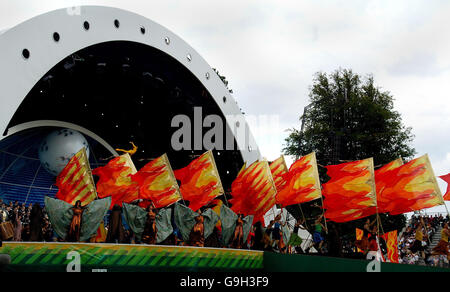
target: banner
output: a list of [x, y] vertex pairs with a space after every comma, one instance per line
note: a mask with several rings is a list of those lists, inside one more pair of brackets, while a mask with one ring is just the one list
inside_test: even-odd
[[288, 172], [289, 171], [286, 164], [284, 156], [283, 155], [281, 156], [270, 164], [270, 168], [274, 181], [276, 188], [278, 192], [282, 190], [286, 184], [286, 181], [284, 177]]
[[193, 161], [186, 167], [174, 172], [176, 179], [181, 180], [180, 191], [184, 201], [189, 201], [189, 207], [194, 211], [196, 211], [220, 195], [224, 194], [224, 190], [221, 181], [215, 162], [212, 151], [208, 151]]
[[384, 186], [379, 195], [384, 201], [383, 212], [388, 212], [392, 215], [396, 215], [433, 207], [444, 204], [444, 201], [435, 176], [429, 160], [428, 155], [424, 155], [405, 164], [389, 171], [388, 178], [384, 180]]
[[383, 238], [386, 242], [388, 253], [388, 258], [391, 263], [399, 263], [398, 241], [398, 235], [397, 230], [387, 233], [382, 236]]
[[138, 199], [139, 187], [138, 183], [132, 181], [131, 176], [137, 172], [129, 154], [124, 154], [109, 161], [107, 165], [94, 169], [92, 173], [100, 177], [97, 183], [97, 193], [100, 198], [112, 197], [111, 210], [116, 205], [122, 206], [122, 202], [130, 203]]
[[182, 199], [181, 196], [178, 184], [166, 154], [165, 154], [160, 157], [150, 162], [137, 172], [136, 174], [132, 175], [132, 180], [139, 184], [139, 199], [150, 200], [152, 201], [156, 208], [161, 208], [166, 207]]
[[254, 215], [254, 223], [260, 221], [264, 223], [264, 215], [276, 204], [276, 188], [269, 165], [267, 161], [257, 161], [249, 166], [248, 168], [243, 167], [235, 180], [232, 184], [232, 199], [228, 202], [232, 205], [231, 209], [237, 214]]
[[447, 183], [447, 189], [445, 195], [443, 197], [445, 201], [450, 201], [450, 174], [446, 174], [448, 175], [441, 176], [439, 177]]
[[322, 194], [315, 152], [314, 152], [299, 159], [292, 165], [287, 173], [283, 175], [285, 182], [284, 187], [280, 190], [279, 188], [276, 198], [276, 203], [285, 207], [291, 205], [309, 202], [321, 198]]
[[79, 200], [84, 207], [97, 198], [97, 194], [95, 188], [95, 186], [85, 148], [82, 148], [79, 152], [72, 157], [69, 162], [59, 175], [57, 176], [55, 185], [58, 187], [58, 193], [56, 194], [56, 198], [73, 205]]
[[331, 178], [327, 183], [323, 185], [324, 207], [326, 210], [325, 217], [332, 221], [340, 223], [352, 221], [372, 215], [376, 213], [376, 192], [374, 174], [374, 169], [373, 158], [336, 165], [327, 166], [327, 175]]

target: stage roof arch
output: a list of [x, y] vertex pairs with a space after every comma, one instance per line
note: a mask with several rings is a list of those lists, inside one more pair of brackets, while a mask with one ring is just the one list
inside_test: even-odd
[[[237, 103], [220, 78], [200, 55], [178, 36], [162, 26], [140, 15], [115, 8], [95, 6], [83, 6], [75, 8], [61, 9], [35, 17], [0, 33], [0, 103], [0, 130], [3, 135], [0, 139], [0, 149], [9, 144], [14, 135], [36, 133], [44, 134], [53, 128], [66, 126], [73, 129], [82, 129], [98, 147], [105, 148], [96, 152], [117, 155], [113, 148], [127, 148], [129, 141], [134, 141], [140, 148], [135, 157], [136, 163], [142, 165], [152, 158], [167, 152], [174, 168], [183, 167], [194, 157], [209, 149], [175, 151], [169, 147], [170, 135], [177, 129], [170, 129], [170, 121], [176, 113], [193, 117], [193, 107], [202, 107], [204, 115], [218, 115], [225, 121], [228, 129], [249, 128]], [[224, 185], [231, 184], [243, 162], [251, 163], [261, 158], [258, 147], [249, 129], [246, 136], [232, 136], [238, 147], [234, 150], [213, 150]], [[41, 137], [31, 141], [39, 143]]]

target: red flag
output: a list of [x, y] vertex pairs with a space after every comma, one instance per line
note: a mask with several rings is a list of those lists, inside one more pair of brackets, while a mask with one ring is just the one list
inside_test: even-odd
[[444, 200], [446, 201], [450, 201], [450, 172], [449, 174], [442, 176], [439, 177], [446, 182], [447, 182], [447, 188], [446, 192], [444, 196]]
[[380, 190], [378, 196], [383, 200], [382, 203], [383, 212], [389, 212], [389, 214], [394, 215], [416, 211], [444, 204], [444, 202], [435, 176], [429, 160], [428, 155], [425, 155], [396, 168], [389, 170], [383, 178], [383, 189]]
[[372, 215], [376, 213], [376, 191], [375, 187], [373, 158], [331, 166], [326, 166], [328, 175], [331, 179], [327, 183], [323, 185], [324, 207], [326, 209], [325, 217], [332, 221], [341, 223], [359, 219]]
[[403, 165], [403, 162], [401, 158], [393, 161], [375, 171], [376, 190], [377, 194], [377, 201], [378, 209], [379, 213], [384, 213], [388, 212], [388, 207], [392, 199], [384, 196], [384, 189], [389, 185], [390, 185], [393, 178], [395, 174], [397, 168]]
[[55, 184], [58, 188], [58, 193], [56, 194], [56, 198], [73, 205], [79, 200], [81, 201], [84, 206], [96, 199], [97, 195], [95, 187], [85, 149], [83, 147], [76, 155], [72, 157], [70, 161], [58, 176]]
[[277, 188], [278, 192], [276, 197], [277, 203], [283, 206], [287, 206], [292, 205], [309, 202], [321, 198], [322, 196], [315, 152], [302, 157], [293, 164], [287, 173], [282, 176], [285, 181], [284, 185], [281, 189]]
[[232, 205], [231, 209], [235, 212], [246, 215], [254, 215], [254, 222], [260, 221], [264, 222], [263, 216], [275, 205], [276, 199], [276, 187], [267, 161], [257, 161], [249, 166], [248, 168], [243, 167], [235, 180], [232, 184], [232, 199], [229, 201]]
[[136, 174], [132, 175], [132, 180], [139, 184], [139, 199], [150, 200], [154, 203], [156, 208], [161, 208], [166, 207], [182, 199], [181, 196], [178, 185], [171, 167], [170, 163], [166, 154], [165, 154], [160, 157], [150, 162], [137, 172]]
[[180, 189], [183, 199], [189, 201], [189, 207], [194, 211], [196, 211], [213, 200], [218, 196], [224, 194], [224, 192], [220, 178], [212, 152], [208, 151], [193, 161], [186, 167], [174, 172], [176, 178], [181, 181]]
[[124, 154], [109, 161], [107, 165], [94, 169], [92, 173], [100, 177], [97, 183], [97, 193], [100, 198], [105, 198], [111, 196], [112, 201], [111, 204], [111, 210], [116, 204], [122, 206], [122, 202], [130, 203], [138, 199], [139, 185], [131, 179], [131, 175], [136, 173], [136, 170], [129, 154]]
[[397, 230], [390, 232], [383, 235], [382, 236], [382, 237], [386, 242], [388, 253], [388, 259], [389, 259], [391, 263], [399, 263], [398, 241], [398, 237]]
[[285, 162], [284, 156], [282, 155], [281, 157], [274, 161], [270, 164], [270, 168], [277, 190], [277, 191], [281, 191], [284, 187], [286, 185], [286, 181], [284, 177], [288, 172], [289, 171]]

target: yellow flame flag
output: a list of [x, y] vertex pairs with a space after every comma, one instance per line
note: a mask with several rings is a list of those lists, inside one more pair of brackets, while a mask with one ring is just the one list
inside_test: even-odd
[[274, 161], [270, 164], [270, 168], [274, 181], [276, 188], [278, 192], [282, 190], [286, 184], [286, 180], [284, 176], [288, 173], [288, 169], [285, 160], [284, 156], [282, 155], [281, 157]]
[[56, 179], [55, 185], [59, 188], [56, 198], [73, 205], [79, 200], [81, 201], [83, 205], [87, 205], [97, 198], [95, 186], [85, 148], [83, 148], [71, 158], [69, 162]]
[[178, 185], [167, 155], [165, 154], [150, 162], [141, 169], [131, 178], [140, 185], [139, 192], [139, 199], [149, 200], [153, 202], [156, 208], [161, 208], [166, 207], [182, 199]]
[[[280, 187], [276, 186], [278, 191], [276, 198], [276, 203], [286, 207], [286, 206], [309, 202], [318, 199], [322, 197], [321, 189], [315, 152], [302, 157], [295, 162], [290, 168], [288, 172], [282, 175], [282, 179], [284, 180], [284, 184], [279, 183]], [[273, 178], [277, 181], [275, 177]]]
[[382, 212], [388, 212], [392, 215], [396, 215], [433, 207], [439, 205], [443, 205], [444, 201], [430, 162], [428, 155], [424, 155], [407, 163], [387, 171], [385, 176], [376, 175], [380, 182], [383, 178], [383, 186], [378, 195], [381, 201]]
[[359, 219], [375, 214], [377, 205], [375, 181], [374, 176], [374, 167], [373, 158], [357, 161], [336, 165], [327, 166], [327, 173], [331, 180], [323, 185], [324, 207], [326, 210], [325, 217], [330, 220], [336, 222], [341, 223]]
[[269, 165], [267, 161], [257, 161], [249, 166], [248, 168], [243, 167], [235, 180], [232, 184], [232, 198], [230, 202], [232, 205], [231, 209], [238, 214], [250, 215], [254, 215], [254, 222], [260, 221], [264, 222], [263, 217], [276, 203], [276, 188]]
[[186, 167], [182, 169], [174, 171], [175, 176], [181, 183], [180, 189], [183, 200], [189, 201], [189, 207], [194, 211], [196, 211], [210, 202], [218, 196], [224, 194], [224, 191], [216, 165], [212, 151], [208, 151], [193, 161]]
[[391, 263], [399, 263], [398, 242], [398, 234], [397, 230], [394, 230], [394, 231], [387, 233], [382, 236], [383, 238], [386, 242], [388, 254], [388, 258]]
[[122, 202], [130, 203], [138, 199], [139, 185], [132, 180], [131, 176], [137, 172], [129, 154], [126, 154], [116, 157], [109, 161], [107, 165], [94, 169], [93, 174], [99, 176], [99, 180], [97, 183], [97, 191], [100, 198], [105, 198], [111, 196], [112, 200], [111, 205], [111, 210], [116, 205], [122, 206]]

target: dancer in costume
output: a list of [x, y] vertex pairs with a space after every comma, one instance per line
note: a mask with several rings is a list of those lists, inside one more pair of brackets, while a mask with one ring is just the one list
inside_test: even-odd
[[425, 250], [423, 245], [424, 235], [423, 230], [425, 225], [422, 217], [420, 218], [420, 222], [415, 232], [415, 240], [411, 248], [412, 253], [416, 253], [420, 252], [421, 257], [424, 259], [425, 259]]
[[125, 231], [123, 227], [122, 218], [122, 209], [119, 205], [115, 204], [113, 208], [111, 213], [109, 217], [109, 223], [107, 236], [106, 241], [108, 243], [121, 243], [125, 242]]
[[183, 239], [185, 245], [192, 246], [203, 247], [205, 240], [211, 235], [213, 231], [215, 226], [219, 219], [219, 217], [212, 209], [208, 209], [203, 212], [199, 211], [195, 212], [189, 208], [185, 206], [175, 202], [174, 212], [175, 224], [179, 229]]
[[135, 235], [137, 240], [147, 244], [159, 244], [168, 238], [174, 231], [171, 223], [172, 211], [170, 208], [163, 208], [158, 211], [152, 203], [146, 210], [139, 206], [123, 203], [123, 208], [126, 221]]
[[61, 200], [46, 197], [45, 200], [46, 209], [51, 223], [56, 234], [62, 239], [71, 242], [85, 242], [91, 239], [92, 236], [95, 236], [98, 229], [111, 204], [111, 197], [99, 200], [95, 200], [86, 206], [82, 206], [80, 200], [74, 206]]
[[443, 255], [447, 256], [447, 260], [450, 260], [449, 243], [448, 239], [450, 235], [449, 224], [445, 223], [441, 232], [441, 239], [437, 246], [433, 249], [433, 255]]
[[67, 241], [70, 242], [79, 242], [80, 238], [81, 230], [81, 222], [82, 216], [84, 209], [81, 204], [81, 200], [78, 200], [75, 205], [76, 206], [72, 207], [73, 214], [71, 222], [67, 236]]
[[314, 227], [313, 240], [314, 245], [318, 245], [317, 248], [319, 253], [322, 253], [322, 247], [324, 242], [324, 238], [322, 234], [323, 230], [327, 231], [326, 230], [326, 228], [322, 223], [323, 214], [316, 219]]
[[364, 254], [367, 254], [369, 250], [369, 236], [371, 239], [371, 234], [375, 232], [376, 234], [376, 228], [375, 223], [377, 223], [376, 218], [372, 223], [369, 218], [368, 218], [363, 228], [363, 236], [361, 240], [359, 240], [355, 241], [355, 246], [361, 250], [362, 250]]
[[237, 215], [233, 210], [222, 204], [220, 214], [220, 220], [222, 228], [222, 242], [223, 246], [228, 247], [239, 249], [243, 248], [246, 242], [251, 229], [254, 215], [250, 215], [245, 217], [241, 214]]

